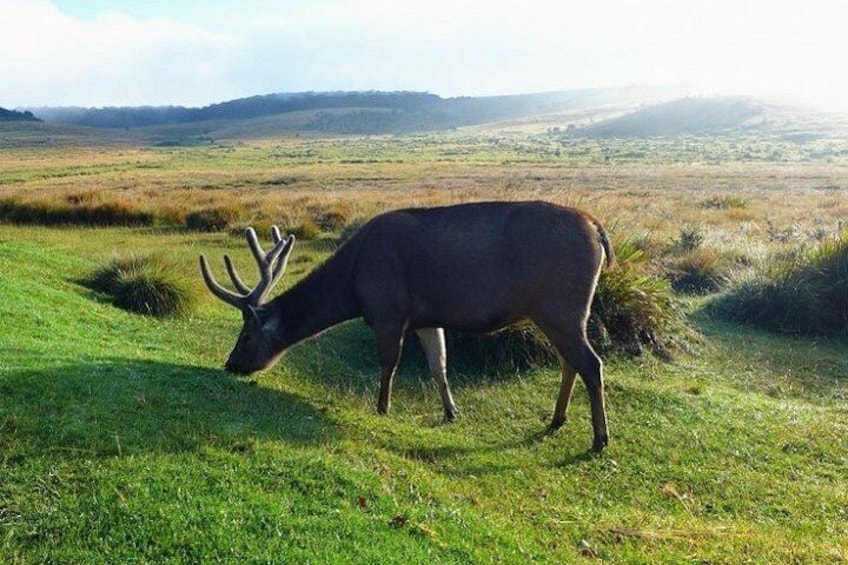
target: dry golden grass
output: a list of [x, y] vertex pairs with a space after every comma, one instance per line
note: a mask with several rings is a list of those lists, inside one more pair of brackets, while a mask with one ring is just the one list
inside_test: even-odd
[[785, 233], [783, 244], [816, 240], [836, 232], [848, 216], [848, 168], [825, 162], [794, 163], [732, 162], [717, 164], [671, 162], [664, 164], [588, 162], [578, 159], [510, 153], [491, 139], [459, 142], [424, 136], [417, 138], [332, 140], [278, 140], [184, 148], [150, 148], [115, 146], [0, 149], [0, 184], [3, 200], [35, 205], [92, 206], [109, 204], [152, 214], [160, 224], [184, 224], [188, 214], [214, 209], [231, 210], [236, 218], [230, 228], [252, 223], [264, 225], [276, 222], [293, 230], [311, 222], [331, 232], [347, 222], [399, 207], [440, 205], [479, 200], [541, 199], [589, 209], [613, 228], [663, 241], [673, 239], [684, 226], [698, 226], [709, 245], [721, 248], [742, 246], [752, 252], [775, 243], [775, 234]]

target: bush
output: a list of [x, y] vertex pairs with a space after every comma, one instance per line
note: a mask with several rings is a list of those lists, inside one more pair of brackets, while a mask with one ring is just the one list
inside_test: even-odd
[[113, 259], [109, 264], [95, 272], [86, 283], [91, 288], [110, 296], [114, 305], [131, 312], [159, 317], [163, 317], [192, 313], [199, 299], [199, 294], [195, 285], [181, 273], [173, 263], [159, 255], [145, 256], [130, 255], [129, 257]]
[[468, 367], [476, 372], [503, 374], [510, 374], [533, 367], [549, 365], [557, 361], [557, 353], [542, 332], [530, 322], [522, 322], [510, 326], [494, 334], [486, 335], [465, 334], [456, 332], [447, 332], [446, 339], [450, 357], [456, 365]]
[[848, 337], [848, 236], [826, 241], [801, 256], [788, 256], [775, 262], [762, 273], [738, 286], [709, 305], [710, 311], [728, 320], [749, 323], [771, 330], [786, 333]]

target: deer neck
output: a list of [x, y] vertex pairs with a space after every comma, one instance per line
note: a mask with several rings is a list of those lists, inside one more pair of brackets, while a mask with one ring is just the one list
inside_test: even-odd
[[269, 307], [274, 308], [274, 315], [279, 319], [281, 347], [283, 349], [312, 337], [342, 322], [361, 316], [361, 309], [352, 291], [352, 272], [333, 257], [292, 287], [269, 303]]

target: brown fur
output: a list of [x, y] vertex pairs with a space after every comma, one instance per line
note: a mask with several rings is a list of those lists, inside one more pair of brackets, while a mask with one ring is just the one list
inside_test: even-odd
[[[564, 423], [576, 372], [580, 374], [587, 387], [591, 402], [595, 449], [602, 450], [608, 441], [603, 394], [602, 363], [586, 340], [586, 321], [602, 263], [611, 265], [615, 259], [606, 232], [597, 220], [585, 212], [544, 202], [488, 202], [434, 208], [408, 209], [385, 213], [371, 220], [326, 262], [286, 292], [267, 303], [243, 307], [245, 326], [226, 366], [232, 372], [247, 373], [269, 367], [286, 348], [349, 318], [363, 317], [376, 337], [382, 376], [378, 412], [388, 413], [392, 381], [406, 331], [439, 328], [471, 332], [491, 332], [521, 319], [530, 319], [545, 333], [562, 358], [563, 381], [550, 427], [554, 430]], [[448, 394], [443, 396], [445, 419], [453, 419], [456, 411]], [[220, 290], [209, 286], [217, 295], [239, 306], [238, 300], [222, 296]]]

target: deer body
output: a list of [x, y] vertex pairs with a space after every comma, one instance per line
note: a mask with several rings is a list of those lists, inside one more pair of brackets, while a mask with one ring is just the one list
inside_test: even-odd
[[[367, 223], [327, 261], [285, 293], [264, 304], [247, 294], [264, 295], [267, 289], [248, 291], [226, 258], [229, 273], [241, 295], [232, 294], [215, 283], [202, 257], [201, 264], [205, 280], [215, 294], [241, 308], [246, 323], [226, 366], [232, 372], [247, 373], [270, 366], [286, 348], [343, 321], [362, 316], [376, 337], [382, 379], [377, 411], [387, 414], [392, 382], [406, 331], [415, 330], [423, 344], [431, 372], [439, 385], [446, 420], [454, 420], [457, 412], [447, 381], [443, 328], [468, 332], [489, 333], [521, 319], [531, 319], [550, 340], [562, 359], [562, 384], [550, 428], [563, 425], [577, 372], [585, 382], [591, 402], [595, 449], [602, 449], [608, 443], [603, 395], [602, 363], [586, 340], [586, 321], [602, 263], [612, 261], [612, 254], [604, 229], [585, 212], [541, 202], [489, 202], [435, 208], [399, 210], [383, 214]], [[283, 239], [275, 232], [275, 248], [263, 258], [251, 229], [247, 238], [265, 275], [271, 285], [282, 273], [294, 238]]]

